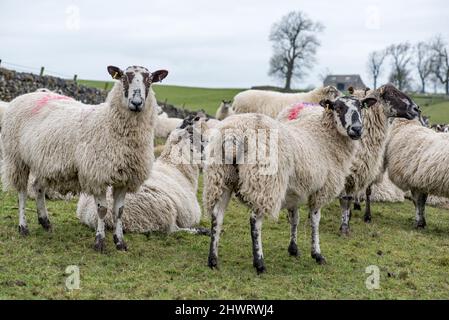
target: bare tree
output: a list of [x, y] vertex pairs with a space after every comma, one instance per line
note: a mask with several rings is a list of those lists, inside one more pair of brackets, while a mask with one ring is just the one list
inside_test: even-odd
[[374, 89], [377, 89], [377, 80], [381, 73], [383, 64], [388, 53], [384, 50], [380, 51], [374, 51], [369, 54], [368, 62], [367, 67], [370, 74], [373, 80], [373, 85]]
[[444, 85], [446, 95], [449, 95], [449, 57], [447, 45], [444, 41], [441, 36], [437, 36], [435, 40], [433, 41], [431, 46], [433, 53], [432, 66], [432, 70], [437, 79]]
[[285, 89], [290, 90], [293, 77], [299, 79], [303, 77], [307, 69], [310, 69], [315, 59], [316, 50], [321, 45], [316, 35], [324, 29], [321, 23], [313, 21], [300, 11], [292, 11], [286, 15], [278, 22], [273, 25], [270, 33], [269, 40], [273, 42], [273, 47], [274, 53], [270, 60], [270, 64], [269, 75], [285, 80]]
[[403, 43], [395, 44], [389, 46], [387, 49], [388, 54], [392, 57], [392, 70], [390, 74], [389, 80], [397, 86], [399, 90], [403, 90], [409, 88], [412, 80], [410, 74], [410, 70], [409, 65], [412, 60], [411, 53], [411, 45], [407, 42]]
[[415, 63], [417, 70], [421, 83], [421, 93], [426, 93], [426, 82], [429, 77], [432, 73], [432, 66], [433, 60], [431, 49], [429, 44], [425, 42], [418, 42], [415, 47], [414, 50], [416, 54], [416, 58]]

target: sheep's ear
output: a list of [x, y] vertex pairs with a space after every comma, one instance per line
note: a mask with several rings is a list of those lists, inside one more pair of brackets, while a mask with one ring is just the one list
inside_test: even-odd
[[108, 66], [107, 68], [108, 72], [112, 77], [114, 79], [120, 79], [123, 75], [123, 71], [119, 68], [115, 66]]
[[152, 72], [151, 77], [152, 77], [151, 79], [153, 83], [157, 82], [161, 82], [168, 74], [168, 71], [166, 70], [158, 70], [154, 72]]
[[334, 102], [328, 99], [325, 99], [320, 101], [320, 105], [326, 109], [329, 109], [334, 110]]
[[368, 98], [366, 98], [361, 101], [362, 103], [362, 108], [368, 108], [372, 106], [377, 103], [377, 99], [370, 97]]
[[348, 91], [351, 95], [354, 94], [354, 89], [351, 85], [348, 89]]

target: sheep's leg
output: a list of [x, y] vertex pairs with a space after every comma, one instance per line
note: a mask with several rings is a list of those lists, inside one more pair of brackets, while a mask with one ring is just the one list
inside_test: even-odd
[[126, 190], [122, 188], [114, 188], [113, 191], [113, 211], [112, 211], [115, 223], [115, 227], [113, 239], [116, 246], [117, 250], [122, 250], [127, 251], [127, 246], [123, 238], [123, 234], [122, 217], [124, 209], [124, 203], [126, 194]]
[[262, 247], [261, 232], [262, 227], [263, 215], [258, 215], [252, 211], [250, 219], [251, 234], [253, 253], [253, 265], [256, 269], [258, 274], [264, 273], [266, 270], [264, 263], [264, 259]]
[[340, 232], [344, 235], [348, 235], [350, 230], [349, 223], [351, 213], [350, 210], [352, 197], [350, 196], [342, 196], [340, 199], [340, 205], [342, 213], [341, 220]]
[[105, 224], [104, 219], [107, 213], [107, 210], [106, 195], [104, 192], [103, 194], [96, 196], [94, 196], [95, 202], [97, 206], [97, 212], [98, 218], [96, 234], [95, 240], [94, 249], [102, 253], [104, 252], [106, 248], [105, 241]]
[[360, 199], [358, 196], [354, 198], [354, 200], [353, 209], [359, 211], [361, 210], [361, 206]]
[[211, 238], [209, 255], [208, 260], [208, 266], [212, 269], [217, 268], [218, 264], [218, 246], [219, 242], [220, 234], [222, 227], [224, 215], [225, 210], [229, 202], [231, 194], [230, 190], [224, 190], [223, 193], [218, 201], [215, 205], [212, 211], [211, 216]]
[[199, 227], [183, 228], [176, 226], [174, 226], [171, 231], [172, 232], [187, 232], [192, 234], [208, 236], [211, 236], [211, 230], [203, 227]]
[[20, 234], [23, 236], [28, 236], [29, 234], [29, 230], [27, 225], [26, 214], [25, 216], [26, 206], [27, 193], [26, 189], [22, 191], [19, 191], [18, 197], [19, 215], [19, 225], [18, 229]]
[[289, 254], [292, 256], [300, 257], [300, 253], [297, 247], [297, 228], [299, 223], [299, 219], [298, 208], [296, 207], [288, 210], [288, 216], [291, 227], [291, 232], [290, 243], [288, 249]]
[[427, 198], [427, 194], [412, 190], [412, 196], [415, 207], [416, 216], [415, 219], [415, 227], [418, 229], [423, 229], [426, 227], [425, 212], [425, 206]]
[[311, 232], [312, 239], [312, 243], [311, 256], [315, 259], [317, 263], [322, 265], [326, 263], [325, 257], [321, 254], [319, 235], [319, 225], [321, 217], [321, 214], [320, 209], [311, 209], [310, 211], [312, 234]]
[[33, 184], [33, 187], [35, 191], [36, 195], [36, 204], [39, 224], [47, 231], [52, 231], [52, 226], [50, 221], [48, 217], [48, 214], [45, 202], [45, 191], [41, 184], [36, 180]]
[[365, 211], [364, 220], [366, 223], [370, 223], [372, 218], [371, 215], [371, 206], [370, 197], [372, 192], [371, 185], [367, 187], [366, 192], [366, 202]]

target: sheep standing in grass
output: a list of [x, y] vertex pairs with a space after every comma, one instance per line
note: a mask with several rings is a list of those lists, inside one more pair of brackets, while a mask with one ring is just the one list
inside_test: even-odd
[[392, 125], [390, 137], [386, 150], [386, 161], [390, 178], [393, 183], [403, 190], [410, 190], [415, 207], [416, 228], [424, 228], [426, 225], [425, 214], [425, 207], [428, 195], [432, 195], [444, 197], [449, 197], [449, 133], [438, 133], [430, 129], [425, 127], [418, 121], [396, 120]]
[[105, 239], [104, 218], [107, 212], [106, 191], [108, 186], [112, 186], [114, 202], [112, 210], [115, 222], [114, 241], [118, 250], [126, 250], [122, 227], [123, 202], [127, 192], [135, 192], [148, 177], [153, 163], [153, 133], [155, 121], [156, 100], [150, 84], [165, 79], [168, 72], [163, 69], [152, 73], [143, 67], [132, 66], [123, 71], [118, 67], [109, 66], [108, 71], [116, 81], [106, 103], [98, 105], [86, 105], [67, 97], [51, 93], [41, 92], [26, 94], [18, 97], [11, 102], [3, 119], [2, 143], [4, 160], [2, 177], [4, 189], [13, 188], [19, 192], [19, 232], [24, 235], [29, 234], [25, 214], [25, 208], [28, 179], [30, 171], [36, 176], [38, 194], [36, 199], [39, 222], [46, 230], [52, 230], [45, 204], [45, 190], [49, 188], [64, 194], [68, 192], [83, 192], [94, 196], [97, 207], [98, 221], [94, 248], [99, 251], [105, 250]]
[[360, 147], [357, 151], [351, 167], [350, 175], [347, 176], [344, 190], [340, 198], [340, 204], [342, 212], [342, 220], [340, 228], [342, 234], [348, 234], [350, 230], [349, 225], [351, 203], [353, 198], [361, 191], [367, 190], [367, 199], [366, 204], [367, 212], [365, 216], [365, 221], [369, 222], [370, 208], [369, 195], [371, 191], [370, 185], [374, 183], [380, 175], [383, 169], [383, 162], [388, 132], [388, 118], [395, 117], [410, 119], [418, 118], [420, 115], [419, 107], [406, 95], [391, 85], [384, 85], [378, 89], [367, 93], [364, 91], [352, 92], [360, 98], [367, 94], [377, 99], [378, 103], [368, 109], [364, 113], [364, 126], [366, 130], [360, 142]]
[[[349, 173], [351, 161], [357, 147], [357, 141], [362, 135], [361, 105], [369, 106], [377, 101], [371, 97], [361, 102], [353, 97], [339, 97], [336, 101], [326, 100], [320, 102], [328, 109], [321, 113], [312, 110], [317, 107], [302, 111], [314, 113], [304, 121], [294, 121], [282, 123], [262, 114], [244, 114], [231, 116], [223, 121], [210, 139], [206, 154], [207, 163], [204, 172], [204, 209], [212, 218], [211, 240], [208, 264], [212, 269], [218, 266], [218, 245], [224, 214], [232, 193], [251, 208], [250, 226], [253, 245], [253, 264], [258, 273], [265, 272], [261, 235], [262, 220], [265, 215], [277, 218], [281, 208], [288, 208], [291, 227], [291, 239], [289, 249], [290, 254], [299, 255], [297, 245], [298, 203], [307, 201], [310, 212], [312, 231], [312, 256], [320, 265], [326, 261], [321, 252], [319, 242], [319, 223], [321, 215], [320, 209], [338, 195], [344, 185], [345, 178]], [[222, 152], [226, 155], [222, 161]]]
[[[184, 120], [180, 127], [171, 133], [159, 158], [154, 163], [150, 176], [136, 193], [127, 193], [125, 200], [125, 210], [122, 218], [124, 231], [143, 233], [153, 231], [171, 232], [184, 231], [203, 234], [209, 232], [205, 229], [195, 227], [200, 222], [201, 212], [197, 199], [198, 181], [201, 157], [191, 157], [191, 153], [197, 155], [203, 150], [203, 141], [197, 141], [202, 144], [192, 143], [195, 134], [199, 134], [201, 119], [197, 117], [189, 117]], [[81, 194], [77, 209], [77, 215], [83, 223], [93, 228], [97, 226], [96, 213], [96, 206], [92, 196]], [[105, 225], [111, 229], [114, 224], [113, 216], [109, 211], [105, 218]], [[110, 189], [107, 195], [108, 203], [112, 202], [112, 192]], [[179, 153], [180, 150], [185, 152]]]
[[329, 86], [317, 88], [309, 92], [299, 93], [283, 93], [271, 91], [257, 90], [248, 90], [238, 93], [234, 98], [232, 109], [234, 113], [261, 113], [274, 118], [285, 108], [297, 103], [302, 102], [313, 103], [317, 104], [321, 101], [326, 99], [333, 100], [342, 94], [334, 87]]
[[227, 100], [222, 100], [222, 101], [218, 109], [217, 110], [215, 119], [220, 120], [220, 121], [233, 114], [234, 114], [234, 111], [232, 109], [232, 100], [226, 101]]

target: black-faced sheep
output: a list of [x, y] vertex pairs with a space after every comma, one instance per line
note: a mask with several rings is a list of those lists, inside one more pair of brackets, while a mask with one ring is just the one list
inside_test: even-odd
[[293, 255], [299, 254], [296, 242], [296, 227], [299, 219], [297, 207], [300, 202], [307, 202], [310, 210], [312, 233], [312, 257], [319, 263], [326, 262], [319, 245], [319, 225], [321, 214], [321, 207], [334, 199], [341, 191], [344, 185], [345, 178], [349, 173], [350, 164], [358, 144], [355, 140], [359, 139], [362, 134], [361, 106], [370, 106], [377, 101], [373, 98], [368, 98], [361, 101], [352, 97], [339, 97], [336, 101], [326, 100], [320, 101], [326, 108], [325, 112], [313, 110], [320, 107], [313, 107], [302, 112], [311, 112], [306, 121], [293, 121], [282, 123], [262, 114], [244, 114], [231, 116], [222, 121], [207, 147], [203, 197], [204, 209], [212, 218], [211, 239], [208, 264], [212, 269], [218, 266], [218, 245], [224, 214], [232, 193], [251, 208], [250, 226], [253, 245], [253, 264], [258, 273], [265, 272], [261, 236], [262, 219], [265, 215], [277, 218], [282, 207], [288, 209], [292, 230], [289, 252]]

